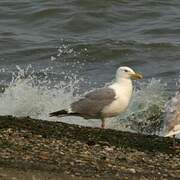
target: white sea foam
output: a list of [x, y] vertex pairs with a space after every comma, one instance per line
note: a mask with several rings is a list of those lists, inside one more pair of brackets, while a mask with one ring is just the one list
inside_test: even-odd
[[[80, 95], [73, 93], [78, 90], [79, 86], [79, 82], [83, 80], [78, 80], [75, 74], [70, 77], [68, 83], [62, 80], [57, 83], [53, 83], [48, 77], [48, 73], [49, 69], [42, 70], [41, 73], [43, 73], [43, 78], [39, 78], [33, 70], [33, 69], [30, 65], [27, 69], [22, 69], [17, 65], [18, 73], [12, 73], [12, 80], [9, 84], [4, 93], [0, 94], [0, 114], [2, 115], [25, 116], [29, 116], [35, 118], [53, 121], [57, 121], [57, 120], [88, 126], [99, 126], [101, 121], [95, 120], [85, 120], [79, 117], [66, 117], [61, 119], [54, 117], [50, 118], [48, 114], [53, 111], [59, 110], [63, 108], [67, 108], [70, 103], [79, 98]], [[111, 120], [106, 122], [109, 128], [123, 129], [127, 123], [126, 121], [122, 121], [121, 119], [128, 119], [128, 121], [137, 114], [141, 114], [141, 116], [138, 115], [137, 121], [146, 121], [147, 115], [146, 117], [144, 113], [148, 112], [148, 108], [154, 104], [161, 108], [163, 107], [165, 101], [164, 90], [164, 85], [158, 80], [152, 79], [151, 81], [144, 83], [142, 82], [138, 85], [139, 89], [134, 91], [134, 94], [130, 105], [127, 111], [122, 115]]]
[[[163, 114], [164, 108], [164, 106], [167, 100], [167, 94], [165, 93], [166, 85], [159, 80], [155, 79], [151, 79], [151, 80], [144, 82], [140, 82], [138, 86], [140, 87], [139, 89], [135, 89], [134, 92], [130, 105], [126, 112], [113, 120], [114, 121], [109, 121], [109, 126], [112, 128], [123, 130], [134, 131], [142, 131], [145, 133], [156, 132], [156, 129], [158, 129], [161, 127], [151, 127], [151, 125], [156, 124], [156, 126], [158, 126], [162, 123], [158, 122], [162, 120], [159, 118], [161, 111]], [[138, 127], [138, 123], [140, 126], [142, 127]]]
[[179, 116], [180, 108], [180, 93], [178, 90], [175, 95], [166, 103], [165, 110], [164, 127], [163, 131], [163, 135], [168, 136], [176, 135], [176, 137], [180, 138], [180, 120]]
[[[80, 63], [76, 58], [81, 52], [85, 52], [89, 51], [86, 48], [76, 52], [73, 48], [63, 44], [57, 48], [57, 54], [50, 57], [50, 62], [53, 63], [53, 61], [61, 61], [69, 67], [69, 64], [74, 71], [68, 72], [64, 71], [58, 72], [58, 80], [56, 76], [54, 81], [52, 77], [49, 77], [49, 73], [53, 73], [53, 66], [45, 69], [39, 70], [40, 76], [38, 74], [31, 65], [24, 69], [16, 65], [17, 70], [15, 74], [14, 70], [12, 73], [12, 80], [6, 85], [8, 86], [5, 90], [5, 92], [0, 94], [0, 115], [27, 116], [34, 118], [53, 121], [62, 121], [70, 123], [78, 124], [86, 126], [100, 126], [100, 121], [96, 120], [85, 120], [79, 117], [66, 117], [61, 119], [54, 117], [50, 118], [49, 115], [50, 112], [62, 109], [68, 107], [70, 103], [79, 98], [80, 94], [77, 93], [78, 91], [82, 93], [84, 91], [79, 91], [80, 82], [86, 85], [86, 83], [83, 78], [77, 77], [80, 68], [84, 66], [83, 62]], [[130, 105], [126, 112], [118, 117], [116, 117], [111, 120], [107, 121], [107, 127], [124, 130], [131, 130], [132, 126], [126, 126], [133, 123], [130, 122], [141, 122], [146, 121], [147, 118], [154, 113], [150, 108], [155, 105], [162, 110], [166, 99], [164, 92], [165, 86], [160, 80], [152, 79], [147, 82], [140, 82], [138, 85], [139, 88], [134, 91], [133, 97]], [[64, 56], [70, 56], [75, 58], [73, 62], [64, 62]], [[7, 69], [0, 69], [0, 72], [6, 73]], [[59, 77], [65, 77], [61, 80]]]
[[72, 80], [67, 84], [63, 81], [59, 81], [59, 83], [53, 86], [51, 85], [52, 83], [47, 76], [47, 69], [42, 71], [43, 75], [43, 79], [38, 79], [38, 77], [33, 70], [31, 66], [29, 66], [24, 70], [17, 65], [18, 73], [12, 73], [12, 81], [8, 85], [4, 93], [0, 94], [0, 114], [3, 115], [25, 116], [29, 116], [35, 118], [45, 119], [49, 119], [48, 114], [49, 112], [66, 107], [67, 107], [69, 103], [75, 99], [76, 97], [73, 96], [73, 91], [77, 86], [79, 82], [74, 75]]

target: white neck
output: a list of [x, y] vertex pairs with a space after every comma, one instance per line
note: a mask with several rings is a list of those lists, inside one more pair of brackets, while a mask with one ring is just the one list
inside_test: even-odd
[[132, 94], [133, 88], [131, 79], [125, 78], [120, 78], [116, 80], [115, 83], [110, 86], [112, 88], [116, 91], [117, 95], [120, 96], [127, 97], [127, 100], [130, 100]]
[[125, 78], [119, 77], [117, 78], [116, 78], [115, 82], [120, 83], [124, 83], [122, 82], [128, 83], [126, 82], [131, 82], [132, 85], [132, 80], [129, 78]]

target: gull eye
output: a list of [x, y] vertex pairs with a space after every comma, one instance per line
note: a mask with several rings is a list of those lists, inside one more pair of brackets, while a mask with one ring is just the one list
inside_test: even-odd
[[124, 72], [128, 72], [129, 71], [125, 69]]

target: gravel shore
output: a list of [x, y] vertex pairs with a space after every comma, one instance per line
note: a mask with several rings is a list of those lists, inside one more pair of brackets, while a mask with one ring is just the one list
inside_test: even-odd
[[54, 173], [67, 175], [70, 177], [82, 177], [116, 179], [148, 179], [152, 177], [151, 179], [180, 179], [180, 151], [175, 151], [171, 149], [172, 143], [172, 139], [155, 136], [145, 135], [138, 134], [107, 129], [84, 127], [57, 122], [50, 122], [41, 120], [37, 120], [26, 117], [24, 118], [17, 118], [10, 116], [0, 116], [0, 168], [13, 168], [25, 171], [30, 170], [35, 170]]

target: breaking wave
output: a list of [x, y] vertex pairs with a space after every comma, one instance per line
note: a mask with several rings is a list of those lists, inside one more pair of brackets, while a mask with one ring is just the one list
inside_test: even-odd
[[[29, 116], [33, 118], [55, 121], [59, 120], [82, 125], [87, 126], [99, 126], [101, 121], [95, 120], [89, 120], [87, 121], [79, 117], [69, 117], [60, 119], [56, 118], [51, 118], [48, 116], [49, 112], [57, 110], [66, 107], [73, 101], [79, 98], [81, 95], [78, 90], [79, 90], [79, 83], [83, 81], [83, 79], [78, 79], [76, 75], [74, 74], [68, 77], [68, 82], [61, 79], [58, 83], [49, 78], [49, 71], [53, 71], [53, 68], [48, 68], [37, 73], [33, 70], [32, 66], [28, 66], [26, 69], [22, 69], [17, 65], [17, 73], [12, 73], [12, 79], [6, 88], [4, 92], [0, 94], [0, 114], [2, 115], [25, 116]], [[160, 117], [163, 111], [165, 102], [166, 102], [167, 98], [165, 94], [165, 85], [160, 80], [152, 79], [146, 82], [141, 82], [136, 85], [139, 89], [135, 89], [131, 103], [127, 111], [122, 115], [106, 122], [109, 128], [136, 131], [136, 132], [151, 133], [155, 131], [158, 131], [161, 126], [161, 119]], [[68, 76], [69, 75], [61, 74], [64, 76]]]

